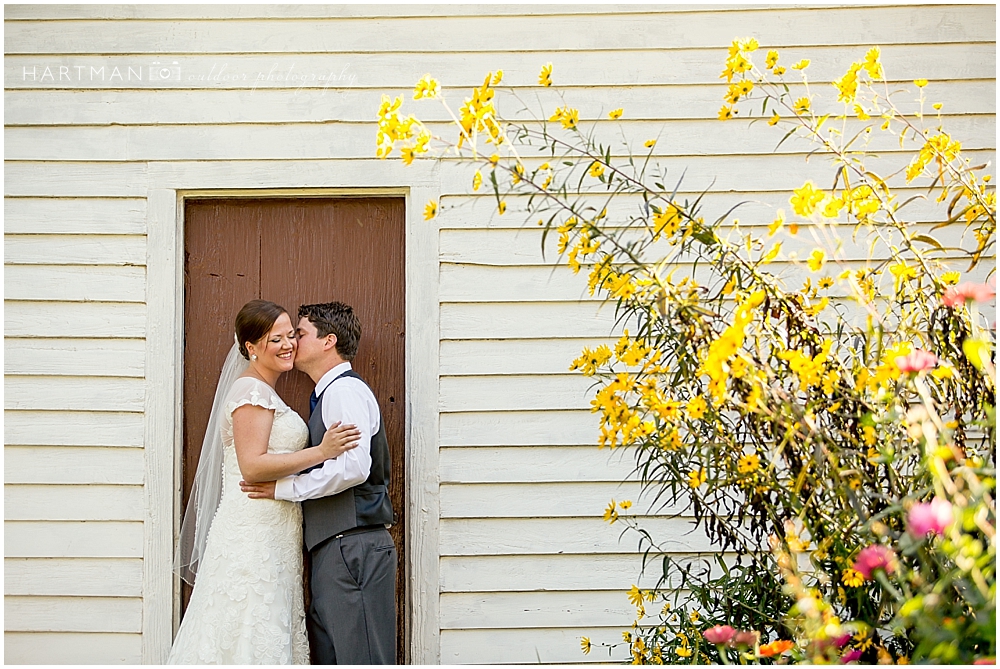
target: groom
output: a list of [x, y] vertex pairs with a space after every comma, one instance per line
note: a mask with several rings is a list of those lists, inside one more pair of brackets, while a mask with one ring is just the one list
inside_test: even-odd
[[269, 498], [302, 502], [305, 547], [311, 552], [310, 586], [312, 599], [307, 621], [314, 658], [321, 664], [395, 664], [396, 633], [395, 586], [397, 553], [387, 527], [394, 519], [387, 488], [390, 480], [390, 455], [378, 404], [371, 390], [351, 366], [361, 337], [361, 324], [350, 306], [339, 302], [301, 306], [298, 311], [296, 366], [317, 384], [310, 399], [311, 413], [308, 425], [311, 447], [320, 444], [328, 426], [338, 421], [356, 425], [362, 434], [357, 447], [302, 473], [268, 483], [240, 485], [251, 498]]

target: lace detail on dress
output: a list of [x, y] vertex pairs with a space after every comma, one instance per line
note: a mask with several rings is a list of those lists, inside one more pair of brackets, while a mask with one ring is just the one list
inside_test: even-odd
[[193, 594], [169, 658], [169, 664], [309, 664], [303, 600], [301, 508], [297, 503], [273, 500], [251, 500], [238, 488], [241, 476], [232, 439], [232, 412], [239, 406], [252, 404], [276, 411], [267, 450], [272, 453], [288, 453], [300, 450], [307, 444], [308, 429], [298, 414], [291, 410], [271, 388], [259, 380], [244, 377], [236, 381], [228, 399], [223, 431], [224, 457], [222, 498], [211, 527], [204, 557], [198, 573]]

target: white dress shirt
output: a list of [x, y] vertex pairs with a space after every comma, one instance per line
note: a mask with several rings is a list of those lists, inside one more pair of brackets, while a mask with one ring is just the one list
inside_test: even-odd
[[356, 425], [361, 434], [358, 445], [335, 458], [326, 460], [322, 466], [301, 474], [293, 475], [277, 480], [275, 488], [275, 499], [299, 502], [334, 495], [366, 481], [371, 472], [371, 439], [379, 430], [380, 414], [376, 399], [366, 384], [357, 378], [348, 377], [332, 383], [338, 376], [352, 369], [349, 362], [344, 362], [331, 369], [321, 377], [315, 388], [315, 394], [322, 397], [321, 411], [324, 426], [328, 427], [337, 422]]

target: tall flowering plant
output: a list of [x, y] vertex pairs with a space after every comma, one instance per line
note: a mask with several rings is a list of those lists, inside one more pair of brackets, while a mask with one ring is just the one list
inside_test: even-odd
[[[580, 354], [570, 368], [595, 379], [592, 408], [601, 418], [599, 446], [631, 449], [655, 511], [690, 520], [714, 545], [713, 555], [677, 558], [630, 513], [632, 502], [611, 502], [603, 517], [638, 532], [648, 560], [662, 570], [661, 587], [628, 593], [637, 610], [636, 623], [623, 637], [636, 663], [723, 661], [970, 661], [995, 655], [995, 327], [988, 329], [982, 309], [993, 309], [995, 251], [995, 193], [989, 177], [946, 130], [940, 103], [925, 109], [927, 81], [917, 80], [918, 99], [904, 111], [887, 81], [877, 47], [869, 50], [830, 86], [809, 84], [807, 59], [785, 67], [776, 51], [761, 52], [755, 39], [735, 40], [724, 63], [727, 92], [717, 118], [729, 123], [746, 115], [766, 122], [777, 143], [804, 141], [831, 163], [829, 188], [807, 180], [789, 194], [788, 208], [750, 226], [736, 222], [731, 209], [706, 220], [702, 195], [685, 194], [686, 185], [655, 164], [656, 142], [611, 144], [602, 139], [604, 123], [587, 122], [566, 102], [538, 119], [503, 118], [494, 95], [503, 72], [490, 73], [455, 114], [430, 76], [419, 81], [413, 97], [442, 100], [457, 129], [454, 138], [434, 137], [425, 123], [400, 113], [402, 100], [385, 98], [379, 114], [378, 154], [385, 158], [398, 146], [404, 161], [431, 154], [475, 164], [470, 189], [490, 187], [501, 216], [511, 202], [556, 239], [560, 258], [585, 279], [590, 292], [616, 304], [622, 336]], [[556, 73], [546, 64], [537, 83], [550, 87]], [[430, 202], [424, 215], [437, 216], [444, 203]]]

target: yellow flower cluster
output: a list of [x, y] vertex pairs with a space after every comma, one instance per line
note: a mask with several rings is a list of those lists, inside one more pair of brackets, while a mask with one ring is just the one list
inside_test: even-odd
[[777, 356], [788, 363], [790, 369], [798, 381], [800, 388], [804, 391], [814, 387], [821, 386], [825, 395], [830, 395], [840, 378], [840, 374], [836, 369], [827, 366], [832, 340], [825, 338], [817, 355], [811, 357], [797, 349], [786, 350], [778, 352]]
[[653, 217], [654, 228], [653, 233], [653, 237], [654, 241], [659, 239], [662, 235], [666, 235], [668, 238], [674, 236], [678, 231], [683, 220], [682, 210], [674, 204], [670, 202], [665, 209], [661, 210], [654, 208]]
[[472, 141], [473, 135], [483, 132], [488, 134], [487, 141], [501, 144], [504, 140], [504, 131], [496, 116], [493, 100], [495, 92], [491, 86], [494, 75], [491, 71], [486, 76], [482, 85], [478, 88], [474, 89], [471, 97], [465, 99], [459, 113], [459, 122], [462, 130], [457, 145], [460, 149], [466, 139]]
[[584, 348], [580, 356], [573, 361], [569, 368], [572, 371], [579, 371], [586, 376], [593, 376], [599, 368], [604, 366], [612, 357], [612, 351], [605, 343], [592, 350], [588, 347]]
[[579, 113], [577, 109], [566, 106], [567, 107], [561, 107], [556, 109], [555, 113], [548, 119], [553, 122], [559, 121], [564, 129], [575, 129], [579, 121]]
[[746, 328], [754, 318], [754, 309], [765, 301], [765, 293], [761, 289], [746, 297], [737, 305], [732, 322], [709, 347], [699, 371], [709, 377], [708, 389], [715, 406], [720, 406], [726, 396], [726, 382], [730, 374], [729, 362], [743, 346]]
[[391, 152], [397, 142], [407, 142], [414, 140], [412, 144], [407, 144], [402, 150], [404, 159], [407, 163], [411, 162], [415, 154], [426, 152], [429, 148], [430, 134], [424, 126], [412, 115], [403, 118], [400, 113], [402, 102], [402, 96], [398, 96], [392, 101], [387, 95], [382, 95], [377, 117], [378, 122], [376, 139], [377, 143], [376, 155], [380, 158], [386, 158]]
[[939, 170], [943, 170], [944, 165], [950, 163], [960, 155], [961, 149], [961, 143], [952, 139], [947, 133], [942, 132], [928, 138], [916, 157], [910, 163], [906, 171], [906, 179], [908, 183], [921, 175], [928, 164], [934, 161], [938, 164]]

